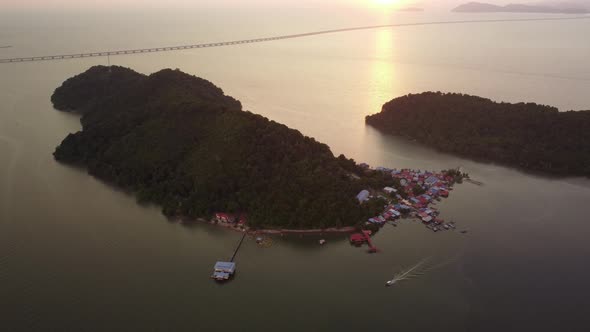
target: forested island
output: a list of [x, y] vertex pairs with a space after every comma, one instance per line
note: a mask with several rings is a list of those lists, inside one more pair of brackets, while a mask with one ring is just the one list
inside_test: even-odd
[[67, 136], [54, 152], [55, 160], [87, 168], [89, 173], [107, 182], [135, 193], [140, 201], [151, 202], [161, 205], [166, 216], [174, 217], [207, 218], [216, 212], [247, 213], [249, 228], [285, 228], [298, 229], [336, 227], [355, 225], [383, 210], [383, 202], [378, 200], [360, 204], [355, 197], [360, 190], [389, 184], [380, 172], [368, 172], [350, 159], [334, 156], [328, 146], [283, 125], [256, 114], [242, 110], [241, 103], [208, 81], [176, 70], [166, 69], [147, 76], [122, 67], [96, 66], [81, 74], [66, 80], [51, 97], [55, 109], [80, 113], [83, 130]]
[[577, 4], [559, 3], [552, 5], [524, 4], [510, 4], [502, 6], [487, 3], [475, 2], [471, 2], [460, 5], [452, 10], [454, 12], [479, 13], [496, 13], [500, 12], [509, 13], [543, 13], [566, 14], [580, 14], [589, 13], [588, 9]]
[[559, 112], [557, 108], [531, 103], [500, 103], [480, 97], [453, 93], [427, 92], [419, 94], [412, 94], [394, 99], [384, 105], [381, 112], [366, 117], [366, 123], [388, 134], [403, 136], [444, 151], [483, 161], [495, 162], [528, 170], [566, 176], [590, 176], [590, 111], [577, 111]]

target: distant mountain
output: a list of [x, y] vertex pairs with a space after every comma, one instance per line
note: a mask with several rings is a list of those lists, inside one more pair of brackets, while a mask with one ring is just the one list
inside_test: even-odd
[[487, 3], [473, 2], [468, 2], [470, 3], [463, 4], [453, 9], [452, 12], [475, 13], [493, 13], [497, 12], [518, 13], [545, 13], [568, 14], [582, 14], [590, 12], [588, 9], [575, 3], [563, 3], [552, 5], [538, 5], [516, 4], [511, 4], [504, 6], [500, 6]]

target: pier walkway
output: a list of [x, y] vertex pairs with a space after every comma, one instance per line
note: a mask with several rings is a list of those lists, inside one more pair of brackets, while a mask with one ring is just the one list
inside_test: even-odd
[[234, 262], [234, 260], [245, 238], [247, 234], [245, 231], [233, 254], [231, 257], [230, 262]]
[[370, 233], [370, 231], [364, 230], [362, 232], [364, 236], [369, 248], [369, 252], [373, 253], [377, 252], [378, 249], [374, 246], [371, 240]]

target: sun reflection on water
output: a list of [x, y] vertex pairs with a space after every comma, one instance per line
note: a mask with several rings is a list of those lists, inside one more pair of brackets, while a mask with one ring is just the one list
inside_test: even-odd
[[370, 97], [366, 112], [367, 114], [371, 114], [379, 112], [383, 104], [396, 96], [394, 94], [399, 83], [399, 78], [397, 77], [393, 61], [394, 49], [394, 33], [392, 29], [380, 29], [375, 32], [375, 50], [371, 65], [370, 76]]

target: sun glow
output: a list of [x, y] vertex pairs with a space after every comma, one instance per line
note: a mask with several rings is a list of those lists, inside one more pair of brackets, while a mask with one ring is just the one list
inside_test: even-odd
[[[376, 9], [392, 9], [392, 10], [400, 8], [403, 4], [408, 2], [405, 0], [369, 0], [369, 6]], [[365, 3], [367, 3], [366, 0]]]
[[372, 0], [375, 5], [387, 7], [391, 7], [398, 4], [402, 0]]

